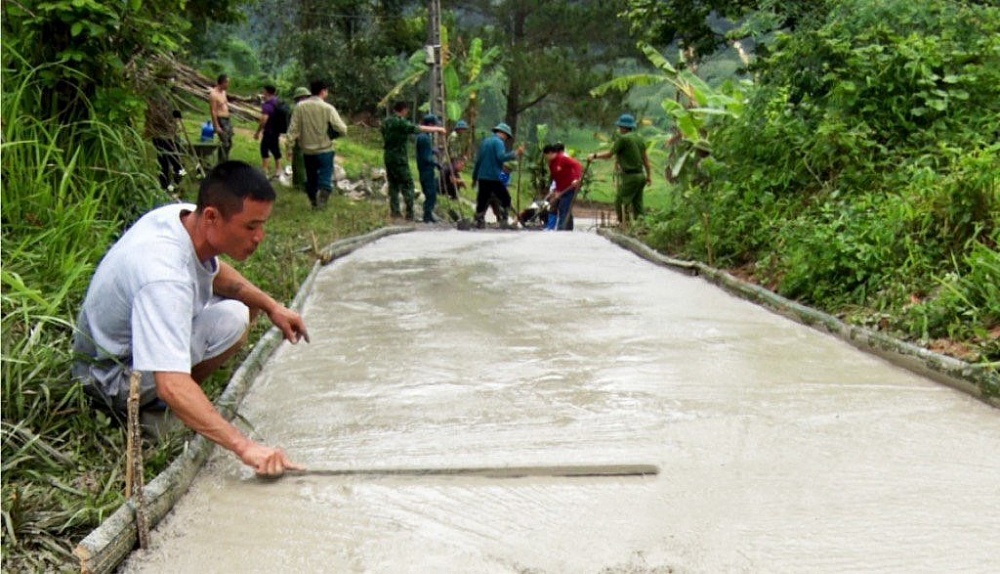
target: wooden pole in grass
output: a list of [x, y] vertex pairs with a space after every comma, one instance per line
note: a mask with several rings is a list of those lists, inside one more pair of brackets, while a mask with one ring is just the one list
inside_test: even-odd
[[137, 371], [132, 371], [130, 378], [130, 385], [127, 409], [127, 442], [126, 497], [131, 499], [135, 515], [139, 545], [143, 550], [149, 547], [149, 528], [145, 510], [143, 495], [144, 479], [143, 472], [141, 428], [139, 417], [139, 393], [141, 374]]
[[517, 196], [516, 207], [515, 219], [519, 222], [520, 216], [520, 211], [521, 181], [521, 173], [522, 157], [523, 156], [519, 155], [517, 161], [517, 167], [518, 175], [517, 173], [516, 192]]

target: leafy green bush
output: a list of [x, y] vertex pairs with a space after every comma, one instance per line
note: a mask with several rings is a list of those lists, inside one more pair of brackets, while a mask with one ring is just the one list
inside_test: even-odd
[[709, 182], [699, 187], [694, 181], [682, 192], [683, 200], [647, 224], [647, 240], [683, 254], [735, 266], [752, 264], [757, 279], [788, 295], [837, 313], [849, 313], [861, 321], [884, 312], [900, 319], [890, 327], [914, 338], [989, 332], [997, 323], [996, 299], [975, 285], [991, 277], [1000, 205], [1000, 147], [996, 144], [1000, 119], [1000, 8], [939, 0], [846, 0], [818, 27], [780, 36], [756, 67], [757, 80], [743, 113], [712, 129], [712, 161], [706, 168]]
[[183, 19], [185, 2], [181, 0], [162, 0], [158, 2], [103, 2], [72, 0], [5, 2], [3, 17], [4, 67], [30, 69], [34, 80], [44, 88], [39, 94], [38, 105], [43, 112], [40, 117], [58, 116], [68, 123], [100, 117], [114, 126], [129, 121], [137, 99], [126, 87], [127, 78], [143, 66], [149, 53], [174, 51], [180, 47], [188, 22]]
[[[986, 329], [1000, 327], [1000, 252], [977, 243], [961, 262], [956, 262], [952, 271], [945, 274], [939, 279], [940, 292], [914, 311], [926, 319], [924, 336], [945, 335], [954, 337], [983, 336]], [[969, 326], [955, 323], [954, 318], [955, 313], [970, 319]]]

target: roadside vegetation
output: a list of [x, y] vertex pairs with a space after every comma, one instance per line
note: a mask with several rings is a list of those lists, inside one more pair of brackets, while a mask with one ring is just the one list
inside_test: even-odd
[[[767, 0], [706, 2], [721, 15], [744, 20], [744, 28], [698, 29], [706, 14], [671, 20], [692, 4], [686, 0], [620, 0], [606, 5], [657, 36], [601, 34], [607, 53], [623, 58], [605, 66], [572, 61], [576, 48], [552, 56], [551, 66], [587, 71], [564, 85], [549, 85], [553, 71], [522, 65], [547, 49], [527, 34], [510, 54], [494, 48], [505, 35], [501, 25], [479, 25], [529, 3], [489, 3], [467, 29], [449, 20], [454, 55], [489, 54], [475, 70], [458, 67], [463, 87], [459, 117], [479, 117], [478, 138], [509, 113], [522, 115], [517, 139], [530, 147], [519, 176], [522, 205], [546, 182], [537, 154], [545, 141], [559, 138], [577, 158], [610, 144], [614, 119], [624, 109], [642, 110], [640, 131], [650, 142], [655, 178], [645, 198], [650, 214], [626, 232], [671, 255], [705, 261], [824, 311], [996, 370], [1000, 363], [1000, 11], [988, 2], [869, 0], [817, 1], [804, 10]], [[240, 68], [233, 90], [250, 97], [263, 79], [275, 79], [285, 92], [345, 43], [335, 34], [312, 38], [310, 30], [272, 32], [275, 0], [256, 1], [249, 22], [238, 17], [244, 2], [199, 0], [111, 5], [61, 0], [4, 6], [2, 153], [2, 463], [2, 569], [17, 572], [73, 569], [72, 546], [123, 503], [125, 432], [89, 406], [69, 377], [72, 328], [92, 272], [110, 244], [144, 211], [173, 199], [158, 189], [152, 150], [141, 137], [142, 97], [134, 82], [137, 71], [157, 55], [180, 53], [188, 40], [208, 74]], [[315, 262], [314, 248], [385, 225], [387, 208], [383, 200], [355, 202], [336, 196], [326, 210], [312, 210], [302, 192], [282, 186], [262, 248], [238, 269], [280, 300], [290, 302]], [[386, 95], [402, 80], [426, 30], [420, 11], [408, 17], [378, 15], [375, 5], [364, 5], [355, 19], [373, 18], [385, 38], [350, 44], [377, 72], [357, 80], [357, 89], [335, 105], [357, 122], [337, 144], [337, 158], [351, 180], [368, 177], [382, 162], [371, 94]], [[583, 199], [607, 205], [614, 195], [613, 161], [592, 164]], [[730, 49], [734, 37], [756, 39], [756, 56], [745, 70], [731, 58], [707, 66], [712, 49]], [[183, 437], [145, 449], [147, 479], [166, 467], [183, 446]], [[535, 108], [519, 110], [501, 97], [516, 65], [525, 101], [551, 89]], [[242, 122], [232, 156], [256, 165], [259, 161], [252, 123]], [[545, 31], [561, 4], [538, 2], [552, 9], [527, 23]], [[257, 54], [308, 54], [303, 61], [258, 62]], [[194, 200], [197, 182], [190, 176], [181, 189], [182, 199]], [[282, 45], [251, 45], [255, 28]], [[229, 379], [222, 371], [208, 385], [213, 397]], [[187, 133], [197, 135], [202, 116], [186, 119]], [[406, 97], [425, 98], [420, 86], [410, 86]], [[268, 327], [266, 320], [256, 325], [252, 342]], [[365, 3], [344, 2], [344, 11]]]
[[[972, 362], [1000, 367], [1000, 28], [1000, 8], [939, 0], [921, 2], [846, 0], [813, 27], [778, 36], [751, 68], [754, 81], [734, 92], [741, 101], [740, 107], [724, 109], [712, 89], [669, 106], [681, 134], [674, 149], [696, 151], [687, 164], [668, 165], [678, 180], [667, 207], [649, 216], [635, 233], [656, 249], [731, 269], [786, 296], [845, 318]], [[702, 124], [685, 133], [688, 115]], [[674, 153], [674, 162], [684, 162], [683, 153]]]
[[63, 540], [83, 532], [120, 505], [123, 480], [120, 464], [125, 441], [124, 434], [110, 428], [108, 420], [90, 415], [81, 390], [69, 380], [72, 329], [77, 308], [95, 265], [123, 223], [154, 204], [156, 183], [144, 174], [144, 159], [126, 152], [143, 145], [137, 133], [94, 122], [67, 127], [36, 112], [41, 93], [35, 72], [16, 75], [5, 74], [2, 104], [3, 121], [2, 306], [2, 399], [3, 563], [5, 571], [29, 571], [55, 567], [67, 559], [68, 546]]

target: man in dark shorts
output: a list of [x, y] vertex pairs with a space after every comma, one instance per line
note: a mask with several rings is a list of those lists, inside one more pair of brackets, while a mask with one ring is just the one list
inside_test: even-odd
[[[262, 160], [262, 168], [265, 174], [271, 179], [277, 178], [281, 171], [280, 131], [277, 125], [279, 112], [278, 107], [279, 102], [276, 87], [272, 85], [264, 85], [263, 90], [263, 103], [261, 107], [261, 115], [258, 127], [254, 135], [255, 139], [260, 139], [260, 152]], [[272, 173], [269, 168], [270, 156], [274, 157], [276, 170]]]

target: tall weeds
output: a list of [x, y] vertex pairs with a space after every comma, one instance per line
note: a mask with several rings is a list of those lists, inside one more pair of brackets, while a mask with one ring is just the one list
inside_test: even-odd
[[62, 126], [35, 108], [42, 99], [38, 80], [40, 69], [28, 69], [6, 46], [2, 103], [2, 216], [0, 296], [2, 403], [2, 540], [4, 570], [35, 570], [59, 568], [70, 556], [72, 533], [89, 529], [121, 502], [117, 468], [123, 443], [121, 432], [89, 410], [78, 386], [70, 382], [71, 342], [75, 315], [95, 265], [121, 229], [158, 199], [142, 140], [133, 129], [90, 120]]
[[[101, 413], [90, 409], [79, 388], [70, 381], [72, 328], [91, 274], [108, 247], [126, 226], [155, 204], [168, 199], [159, 192], [151, 154], [135, 130], [92, 120], [70, 125], [37, 119], [56, 115], [37, 109], [40, 91], [37, 73], [6, 48], [2, 103], [2, 265], [0, 269], [2, 340], [0, 344], [2, 468], [2, 571], [70, 571], [77, 566], [70, 549], [123, 502], [122, 454], [125, 450], [124, 432]], [[280, 193], [267, 240], [256, 257], [240, 267], [245, 276], [280, 300], [291, 301], [315, 260], [301, 249], [312, 244], [324, 245], [343, 236], [366, 232], [383, 224], [383, 209], [373, 204], [356, 204], [338, 196], [326, 212], [309, 211], [302, 195]], [[186, 436], [179, 434], [145, 449], [147, 479], [159, 472], [179, 453]], [[260, 158], [255, 144], [239, 139], [233, 156], [245, 160]], [[224, 369], [211, 378], [205, 389], [211, 399], [229, 379]], [[351, 147], [350, 157], [379, 158], [377, 149]], [[263, 320], [250, 335], [252, 344], [269, 325]], [[360, 161], [351, 170], [368, 171]]]

